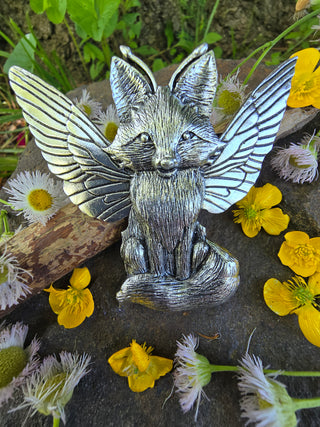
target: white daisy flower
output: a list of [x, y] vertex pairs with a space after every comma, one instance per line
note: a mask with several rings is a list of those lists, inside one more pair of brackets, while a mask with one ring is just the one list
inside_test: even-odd
[[18, 215], [22, 213], [26, 219], [30, 224], [39, 222], [45, 225], [48, 220], [63, 206], [67, 203], [68, 199], [63, 191], [63, 186], [62, 181], [56, 181], [47, 174], [39, 171], [32, 172], [26, 171], [17, 175], [17, 177], [8, 181], [9, 188], [4, 189], [10, 196], [8, 200], [14, 210], [21, 210]]
[[87, 89], [83, 89], [85, 90], [82, 90], [82, 94], [79, 100], [76, 97], [73, 102], [80, 109], [91, 119], [93, 119], [97, 117], [101, 112], [101, 104], [98, 102], [93, 100], [90, 95]]
[[295, 183], [300, 183], [311, 182], [318, 177], [318, 161], [317, 159], [320, 146], [320, 138], [317, 136], [306, 135], [300, 144], [291, 143], [288, 148], [278, 148], [274, 156], [271, 160], [271, 166], [279, 175], [282, 179], [291, 181]]
[[178, 348], [175, 356], [175, 360], [174, 383], [177, 389], [176, 392], [180, 395], [179, 399], [182, 410], [185, 413], [191, 409], [196, 401], [196, 405], [195, 422], [197, 419], [199, 406], [202, 395], [206, 396], [202, 388], [209, 383], [211, 379], [211, 374], [213, 370], [207, 358], [195, 352], [195, 349], [198, 347], [199, 339], [190, 333], [187, 337], [183, 336], [182, 344], [178, 340], [177, 343]]
[[20, 322], [10, 326], [4, 327], [4, 322], [0, 326], [0, 406], [11, 398], [16, 388], [23, 384], [27, 376], [31, 374], [38, 366], [39, 362], [37, 355], [40, 345], [39, 341], [37, 339], [33, 339], [30, 345], [26, 348], [24, 348], [24, 344], [28, 331], [28, 327]]
[[222, 130], [227, 126], [243, 104], [246, 98], [245, 91], [247, 86], [240, 83], [238, 76], [240, 70], [232, 76], [228, 76], [226, 80], [220, 79], [220, 83], [216, 93], [213, 105], [213, 109], [211, 115], [210, 120], [214, 127], [217, 133], [221, 133]]
[[99, 128], [108, 141], [112, 142], [114, 139], [117, 133], [120, 123], [118, 115], [116, 109], [113, 105], [109, 105], [109, 106], [105, 112], [100, 113], [95, 121]]
[[28, 271], [24, 269], [19, 266], [16, 258], [10, 254], [7, 254], [5, 247], [4, 252], [0, 258], [0, 310], [4, 310], [18, 303], [19, 299], [25, 296], [31, 292], [29, 286], [25, 283], [27, 279], [23, 276], [28, 275], [32, 278], [32, 274]]
[[64, 423], [66, 422], [65, 410], [65, 406], [71, 399], [74, 389], [82, 378], [89, 372], [87, 368], [90, 362], [90, 357], [85, 354], [81, 355], [64, 352], [60, 352], [60, 362], [52, 355], [45, 358], [38, 371], [34, 372], [27, 380], [22, 389], [24, 396], [24, 402], [12, 410], [13, 411], [25, 408], [29, 408], [28, 416], [33, 416], [37, 411], [47, 416], [52, 415], [56, 421], [61, 418]]
[[293, 427], [297, 425], [294, 402], [287, 392], [285, 385], [270, 378], [270, 374], [264, 375], [262, 363], [260, 358], [253, 355], [252, 357], [247, 353], [242, 359], [238, 370], [239, 380], [238, 386], [242, 396], [240, 403], [242, 412], [241, 417], [248, 418], [247, 424], [254, 423], [258, 427]]

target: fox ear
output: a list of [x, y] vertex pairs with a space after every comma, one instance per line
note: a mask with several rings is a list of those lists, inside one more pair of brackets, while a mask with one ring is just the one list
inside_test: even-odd
[[199, 112], [206, 115], [210, 115], [215, 94], [217, 81], [217, 72], [215, 59], [213, 51], [207, 52], [207, 45], [203, 44], [194, 50], [191, 55], [184, 60], [172, 76], [169, 83], [169, 87], [174, 95], [184, 104], [191, 104], [198, 108]]
[[[138, 106], [142, 103], [145, 97], [149, 93], [154, 93], [156, 89], [156, 83], [151, 72], [145, 64], [131, 52], [129, 48], [125, 46], [120, 47], [122, 53], [126, 59], [134, 64], [134, 66], [118, 57], [113, 57], [111, 65], [110, 77], [110, 81], [113, 97], [120, 120], [125, 121], [129, 120], [130, 116], [130, 110]], [[145, 76], [137, 70], [140, 69], [144, 72]]]

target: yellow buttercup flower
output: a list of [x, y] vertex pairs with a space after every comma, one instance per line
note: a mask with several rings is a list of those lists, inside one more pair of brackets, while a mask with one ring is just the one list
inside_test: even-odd
[[271, 208], [275, 205], [279, 204], [282, 198], [282, 195], [279, 189], [273, 185], [268, 183], [261, 187], [252, 187], [246, 196], [242, 200], [237, 203], [238, 209], [233, 211], [235, 223], [241, 223], [242, 229], [245, 235], [251, 238], [257, 236], [262, 226], [268, 234], [274, 235], [278, 235], [287, 228], [290, 219], [288, 215], [284, 214], [280, 208]]
[[282, 243], [278, 255], [281, 261], [281, 263], [289, 267], [297, 274], [306, 277], [312, 276], [315, 272], [320, 272], [320, 237], [310, 239], [307, 233], [299, 231], [293, 231], [285, 234], [285, 242]]
[[310, 277], [307, 284], [302, 277], [296, 276], [286, 282], [281, 283], [278, 279], [272, 278], [267, 281], [264, 286], [264, 298], [267, 305], [272, 311], [281, 316], [294, 313], [298, 315], [299, 326], [306, 339], [316, 346], [320, 347], [320, 307], [316, 299], [320, 296], [320, 273], [316, 273]]
[[145, 342], [141, 347], [135, 340], [132, 340], [130, 346], [120, 350], [112, 355], [107, 361], [118, 375], [128, 377], [128, 383], [131, 390], [135, 392], [140, 392], [144, 391], [148, 388], [153, 388], [156, 380], [165, 375], [172, 369], [173, 361], [169, 359], [151, 355], [153, 348], [151, 347], [147, 347]]
[[58, 323], [66, 328], [73, 328], [79, 326], [84, 321], [86, 317], [90, 317], [93, 313], [94, 309], [94, 303], [92, 295], [89, 289], [84, 289], [89, 285], [91, 278], [90, 273], [87, 267], [82, 268], [75, 268], [70, 279], [70, 285], [67, 290], [56, 289], [51, 285], [49, 289], [45, 289], [45, 291], [50, 293], [49, 300], [50, 305], [54, 313], [58, 314]]
[[290, 94], [288, 98], [287, 105], [294, 108], [301, 107], [305, 107], [311, 105], [317, 108], [320, 108], [320, 69], [317, 65], [320, 59], [320, 52], [314, 48], [307, 48], [296, 53], [291, 57], [298, 57], [295, 69], [295, 73], [292, 79]]

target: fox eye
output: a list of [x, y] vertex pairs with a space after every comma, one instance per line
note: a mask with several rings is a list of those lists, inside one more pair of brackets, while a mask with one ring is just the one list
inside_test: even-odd
[[192, 138], [195, 135], [192, 132], [188, 131], [184, 132], [182, 135], [182, 139], [186, 141]]
[[151, 138], [150, 137], [147, 133], [142, 133], [140, 136], [140, 138], [141, 142], [145, 143], [149, 141], [150, 141]]

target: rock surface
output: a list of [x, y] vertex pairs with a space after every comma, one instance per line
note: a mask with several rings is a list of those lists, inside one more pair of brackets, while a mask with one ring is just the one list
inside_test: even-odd
[[[119, 251], [120, 243], [116, 244], [85, 263], [92, 275], [90, 288], [95, 300], [95, 313], [76, 329], [67, 330], [57, 324], [56, 317], [48, 303], [48, 295], [43, 292], [22, 304], [6, 318], [7, 322], [22, 321], [29, 325], [28, 344], [35, 334], [41, 339], [41, 357], [64, 350], [90, 353], [92, 357], [91, 371], [80, 383], [66, 409], [68, 427], [136, 426], [195, 426], [193, 410], [183, 415], [175, 394], [164, 404], [171, 391], [173, 383], [170, 373], [157, 381], [155, 387], [142, 393], [133, 393], [128, 387], [126, 378], [118, 376], [113, 372], [107, 362], [109, 356], [135, 339], [140, 343], [146, 342], [155, 348], [154, 354], [173, 359], [176, 349], [176, 340], [181, 340], [182, 334], [201, 333], [211, 337], [218, 332], [222, 335], [219, 340], [200, 339], [199, 353], [205, 355], [211, 363], [236, 365], [246, 350], [250, 334], [255, 330], [250, 346], [250, 352], [262, 358], [264, 364], [276, 369], [291, 370], [319, 370], [319, 349], [308, 342], [301, 333], [295, 314], [281, 318], [271, 312], [264, 303], [262, 292], [265, 281], [272, 276], [284, 281], [292, 276], [292, 272], [280, 263], [277, 253], [283, 240], [284, 231], [280, 236], [269, 236], [262, 230], [257, 237], [250, 239], [243, 234], [239, 225], [233, 223], [232, 208], [223, 214], [213, 215], [203, 211], [200, 216], [200, 223], [207, 227], [207, 238], [229, 250], [240, 262], [241, 283], [237, 292], [226, 304], [217, 307], [187, 312], [158, 312], [139, 305], [126, 305], [119, 307], [115, 296], [126, 277]], [[320, 190], [319, 181], [302, 185], [287, 183], [279, 179], [270, 168], [271, 153], [264, 162], [258, 185], [269, 182], [278, 186], [284, 195], [280, 206], [291, 218], [288, 230], [305, 230], [311, 237], [320, 236]], [[198, 426], [222, 426], [235, 427], [245, 425], [245, 420], [240, 419], [239, 396], [235, 375], [231, 373], [216, 373], [204, 390], [210, 400], [203, 398], [199, 411]], [[320, 396], [320, 380], [279, 377], [286, 384], [290, 395], [297, 398]], [[15, 427], [23, 424], [27, 411], [20, 411], [8, 414], [7, 410], [20, 402], [21, 396], [17, 395], [10, 405], [3, 406], [0, 410], [1, 426]], [[19, 170], [40, 168], [44, 167], [35, 146], [30, 144], [19, 166]], [[299, 412], [300, 426], [313, 427], [320, 425], [320, 409]], [[320, 129], [319, 114], [306, 128], [277, 142], [281, 146], [299, 140], [305, 131], [312, 133], [314, 128]], [[111, 101], [103, 83], [88, 86], [92, 95], [106, 105]], [[37, 414], [23, 425], [27, 427], [52, 426], [52, 418]], [[69, 282], [69, 275], [55, 283], [56, 288], [66, 288]], [[258, 81], [269, 71], [260, 69]], [[252, 86], [256, 85], [257, 81], [252, 80]], [[161, 74], [159, 79], [168, 77]], [[70, 95], [79, 96], [79, 92]]]

